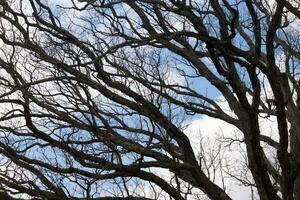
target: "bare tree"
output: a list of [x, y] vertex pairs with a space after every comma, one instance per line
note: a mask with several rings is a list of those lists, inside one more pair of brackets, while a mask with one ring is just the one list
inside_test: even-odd
[[[295, 0], [233, 0], [194, 0], [190, 1], [168, 0], [76, 0], [62, 1], [60, 6], [49, 0], [0, 0], [0, 113], [0, 199], [84, 199], [107, 200], [122, 199], [139, 200], [162, 199], [202, 199], [231, 200], [225, 180], [228, 176], [256, 190], [260, 200], [300, 200], [300, 122], [299, 47], [300, 2]], [[189, 123], [200, 116], [206, 116], [224, 121], [237, 129], [241, 136], [220, 137], [218, 144], [208, 149], [210, 144], [201, 139], [199, 144], [200, 152], [196, 152], [185, 130]], [[245, 159], [244, 163], [228, 162], [223, 152], [234, 143], [238, 144]], [[276, 120], [276, 133], [271, 136], [269, 132], [262, 129], [261, 118]], [[228, 110], [220, 105], [221, 99], [228, 105]]]

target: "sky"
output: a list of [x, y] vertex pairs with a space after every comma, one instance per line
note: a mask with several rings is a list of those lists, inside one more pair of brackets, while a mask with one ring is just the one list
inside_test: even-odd
[[[189, 136], [192, 146], [196, 153], [200, 153], [202, 150], [199, 144], [202, 140], [206, 141], [206, 145], [213, 144], [218, 145], [218, 140], [221, 136], [224, 137], [236, 137], [240, 139], [242, 138], [242, 134], [237, 129], [223, 121], [206, 116], [202, 116], [198, 115], [189, 122], [187, 127], [184, 132]], [[235, 200], [246, 199], [250, 199], [251, 192], [250, 188], [246, 188], [241, 186], [235, 181], [227, 179], [226, 182], [226, 187], [229, 191], [230, 196]], [[220, 101], [219, 105], [230, 113], [231, 112], [228, 106], [222, 97], [217, 95], [219, 95], [211, 85], [204, 81], [197, 80], [193, 83], [193, 87], [198, 91], [205, 92], [203, 91], [208, 90], [212, 93], [209, 95]], [[265, 118], [261, 117], [260, 121], [262, 133], [268, 134], [276, 135], [276, 124], [275, 119], [269, 118]], [[229, 159], [236, 159], [238, 160], [242, 158], [239, 152], [239, 145], [233, 145], [232, 150], [229, 146], [226, 150], [224, 157]], [[167, 76], [167, 82], [172, 83], [184, 84], [184, 80], [182, 76], [175, 70], [170, 70]], [[71, 1], [67, 0], [48, 0], [51, 4], [55, 5], [59, 4], [61, 6], [72, 6]], [[209, 151], [213, 149], [208, 148], [204, 151]], [[220, 180], [217, 179], [216, 182], [220, 183]], [[161, 173], [165, 173], [164, 171]]]

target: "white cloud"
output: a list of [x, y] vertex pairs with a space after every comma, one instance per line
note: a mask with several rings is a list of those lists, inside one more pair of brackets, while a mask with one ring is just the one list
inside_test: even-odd
[[[185, 132], [189, 138], [192, 146], [196, 154], [204, 153], [204, 155], [208, 155], [212, 153], [218, 153], [212, 151], [217, 151], [217, 145], [222, 145], [222, 151], [224, 151], [222, 158], [224, 163], [231, 165], [238, 170], [234, 172], [235, 174], [244, 173], [242, 166], [245, 165], [245, 161], [243, 150], [245, 153], [245, 146], [239, 143], [236, 145], [226, 146], [227, 144], [224, 143], [224, 139], [229, 138], [241, 140], [243, 139], [243, 135], [236, 127], [221, 120], [213, 118], [206, 116], [201, 117], [203, 118], [196, 119], [190, 123], [190, 125], [186, 128]], [[254, 188], [253, 195], [250, 187], [246, 187], [242, 185], [238, 182], [232, 178], [228, 178], [225, 174], [225, 184], [226, 190], [229, 194], [234, 200], [247, 199], [251, 199], [251, 196], [257, 194]], [[275, 117], [266, 117], [264, 116], [259, 118], [260, 128], [262, 134], [269, 136], [276, 140], [278, 139], [277, 132], [277, 125]], [[230, 110], [228, 104], [224, 101], [219, 101], [222, 103], [219, 103], [220, 107], [228, 111]], [[218, 177], [214, 182], [221, 186], [220, 173]], [[270, 156], [270, 147], [266, 151], [267, 155]], [[200, 145], [202, 139], [205, 142]]]

